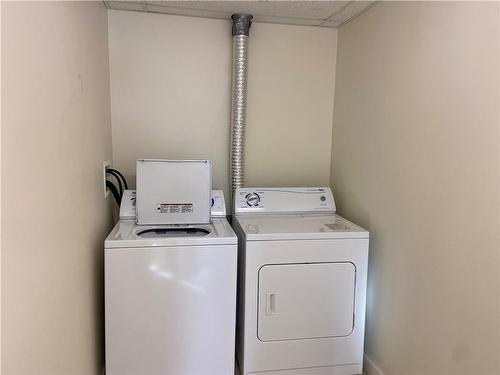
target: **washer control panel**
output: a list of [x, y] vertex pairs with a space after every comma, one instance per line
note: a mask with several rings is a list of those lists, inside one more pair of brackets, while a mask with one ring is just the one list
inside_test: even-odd
[[236, 190], [234, 202], [236, 214], [247, 213], [273, 213], [328, 212], [335, 213], [335, 204], [332, 192], [329, 187], [312, 187], [308, 188], [240, 188]]
[[119, 216], [120, 220], [136, 220], [136, 190], [124, 190], [120, 206]]
[[[122, 199], [120, 207], [120, 215], [119, 213], [120, 220], [136, 220], [136, 190], [125, 190]], [[211, 217], [226, 217], [226, 207], [225, 202], [224, 195], [222, 190], [211, 190]]]
[[226, 217], [226, 209], [223, 191], [221, 190], [212, 190], [211, 197], [211, 213], [212, 217]]

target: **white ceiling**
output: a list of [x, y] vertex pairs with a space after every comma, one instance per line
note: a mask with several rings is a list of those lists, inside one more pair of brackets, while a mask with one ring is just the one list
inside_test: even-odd
[[253, 14], [255, 22], [316, 26], [336, 28], [344, 24], [362, 13], [375, 3], [375, 1], [312, 1], [257, 0], [253, 1], [104, 1], [107, 8], [112, 9], [169, 14], [222, 19], [230, 19], [231, 14], [238, 13]]

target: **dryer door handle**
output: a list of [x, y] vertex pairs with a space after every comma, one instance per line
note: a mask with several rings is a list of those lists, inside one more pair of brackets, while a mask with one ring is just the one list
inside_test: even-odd
[[267, 292], [266, 297], [266, 315], [269, 316], [276, 315], [276, 292]]

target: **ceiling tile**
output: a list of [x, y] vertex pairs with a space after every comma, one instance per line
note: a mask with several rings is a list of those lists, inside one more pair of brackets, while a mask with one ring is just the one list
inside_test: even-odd
[[322, 22], [317, 26], [324, 27], [328, 27], [335, 28], [341, 25], [342, 22], [333, 20], [326, 20]]
[[245, 13], [254, 15], [256, 17], [261, 16], [269, 16], [289, 18], [297, 18], [302, 19], [306, 18], [315, 19], [325, 19], [342, 8], [349, 1], [271, 1], [259, 0], [257, 1], [152, 1], [147, 3], [154, 3], [154, 4], [187, 9], [193, 9], [226, 12], [231, 14], [236, 13]]
[[126, 10], [140, 11], [144, 11], [143, 5], [142, 2], [138, 1], [106, 1], [106, 5], [111, 9]]
[[253, 14], [255, 22], [303, 25], [327, 27], [337, 27], [358, 15], [375, 2], [373, 1], [278, 1], [273, 0], [239, 1], [152, 1], [105, 1], [106, 6], [111, 9], [139, 11], [200, 17], [225, 19], [229, 19], [233, 13], [242, 13]]
[[[254, 16], [254, 22], [270, 23], [281, 24], [290, 24], [292, 23], [290, 18], [283, 17], [267, 16]], [[293, 24], [295, 25], [312, 26], [316, 26], [325, 21], [323, 21], [318, 19], [298, 18], [293, 18]]]
[[341, 21], [339, 22], [343, 23], [362, 13], [366, 9], [376, 1], [352, 1], [345, 7], [341, 10], [331, 16], [329, 20]]
[[154, 3], [149, 2], [145, 4], [148, 12], [169, 14], [178, 15], [190, 16], [197, 17], [216, 18], [223, 19], [228, 19], [231, 15], [230, 13], [218, 11], [210, 10], [192, 9], [188, 9], [163, 5], [159, 5]]

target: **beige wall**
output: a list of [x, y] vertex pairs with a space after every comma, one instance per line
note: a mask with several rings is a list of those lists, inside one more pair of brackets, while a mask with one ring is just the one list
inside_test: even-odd
[[[2, 283], [2, 271], [1, 273], [2, 265], [2, 207], [2, 190], [1, 177], [2, 163], [1, 165], [2, 157], [2, 133], [1, 128], [2, 120], [2, 91], [0, 88], [0, 373], [2, 373], [2, 336], [2, 323], [1, 325], [2, 317], [2, 313], [1, 309], [2, 303], [1, 293]], [[3, 7], [0, 3], [0, 87], [2, 80], [2, 47], [1, 49], [2, 31], [1, 23], [2, 17], [2, 11]]]
[[[229, 184], [230, 95], [231, 77], [231, 25], [229, 21], [120, 11], [108, 11], [113, 141], [113, 158], [116, 167], [125, 171], [127, 175], [135, 175], [135, 160], [142, 157], [183, 158], [191, 159], [202, 158], [212, 159], [214, 163], [214, 185], [227, 191]], [[247, 185], [325, 185], [329, 182], [336, 42], [337, 31], [332, 29], [253, 23], [251, 30], [249, 49], [248, 116], [246, 163]]]
[[334, 116], [332, 185], [335, 190], [340, 213], [369, 228], [371, 235], [366, 353], [385, 375], [423, 374], [500, 374], [500, 261], [499, 215], [500, 211], [500, 3], [402, 3], [380, 3], [340, 30]]
[[102, 162], [111, 158], [111, 137], [106, 13], [102, 3], [2, 3], [2, 236], [2, 374], [97, 374], [103, 371], [103, 302], [102, 263], [103, 241], [110, 227], [109, 201], [103, 199]]

